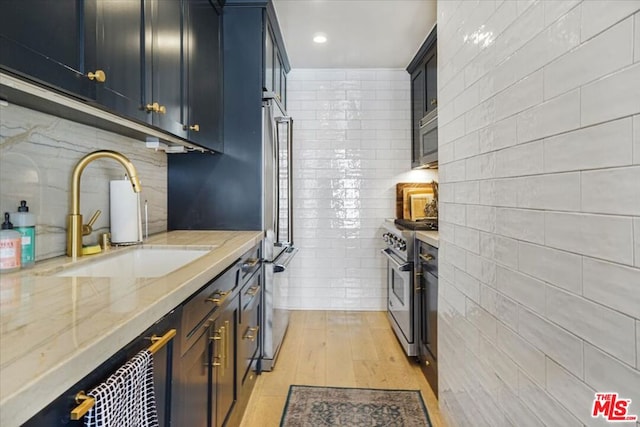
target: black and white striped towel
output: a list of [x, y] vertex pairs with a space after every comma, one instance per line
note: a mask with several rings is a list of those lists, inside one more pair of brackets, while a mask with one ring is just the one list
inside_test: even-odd
[[87, 394], [95, 399], [95, 404], [85, 417], [85, 427], [158, 427], [158, 420], [153, 381], [153, 354], [147, 350], [143, 350], [121, 367], [104, 382], [93, 389]]

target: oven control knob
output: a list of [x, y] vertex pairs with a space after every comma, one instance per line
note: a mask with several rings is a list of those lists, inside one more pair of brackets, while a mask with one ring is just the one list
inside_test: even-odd
[[399, 250], [403, 251], [406, 251], [406, 243], [404, 242], [400, 245]]

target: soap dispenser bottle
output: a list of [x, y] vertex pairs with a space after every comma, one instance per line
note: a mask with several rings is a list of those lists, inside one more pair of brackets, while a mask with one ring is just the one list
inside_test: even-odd
[[22, 200], [17, 212], [13, 214], [13, 218], [14, 230], [20, 233], [22, 237], [21, 248], [21, 263], [22, 267], [32, 267], [35, 262], [35, 244], [36, 237], [35, 228], [36, 222], [35, 215], [29, 212], [29, 208], [26, 201]]
[[4, 217], [4, 221], [1, 226], [0, 235], [0, 272], [8, 272], [20, 269], [21, 265], [21, 245], [22, 235], [13, 229], [13, 225], [10, 221], [10, 216], [8, 212], [5, 212]]

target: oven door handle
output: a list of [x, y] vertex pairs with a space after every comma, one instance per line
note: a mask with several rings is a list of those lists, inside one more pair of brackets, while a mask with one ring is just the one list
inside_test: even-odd
[[396, 266], [396, 268], [400, 271], [411, 271], [412, 269], [412, 262], [406, 262], [404, 263], [398, 262], [397, 258], [389, 248], [387, 248], [380, 251]]

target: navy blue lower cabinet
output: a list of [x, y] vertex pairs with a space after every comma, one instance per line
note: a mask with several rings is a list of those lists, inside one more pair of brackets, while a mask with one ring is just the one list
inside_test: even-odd
[[[78, 405], [75, 400], [76, 394], [81, 391], [87, 392], [101, 383], [136, 354], [152, 344], [150, 337], [154, 335], [159, 336], [165, 335], [168, 330], [179, 328], [181, 317], [181, 307], [169, 313], [128, 345], [116, 353], [33, 417], [22, 426], [28, 427], [83, 426], [84, 420], [71, 421], [71, 411]], [[174, 373], [178, 359], [174, 354], [174, 348], [178, 348], [173, 338], [163, 347], [154, 353], [154, 379], [155, 391], [160, 427], [167, 427], [171, 425], [175, 402], [174, 395]]]

